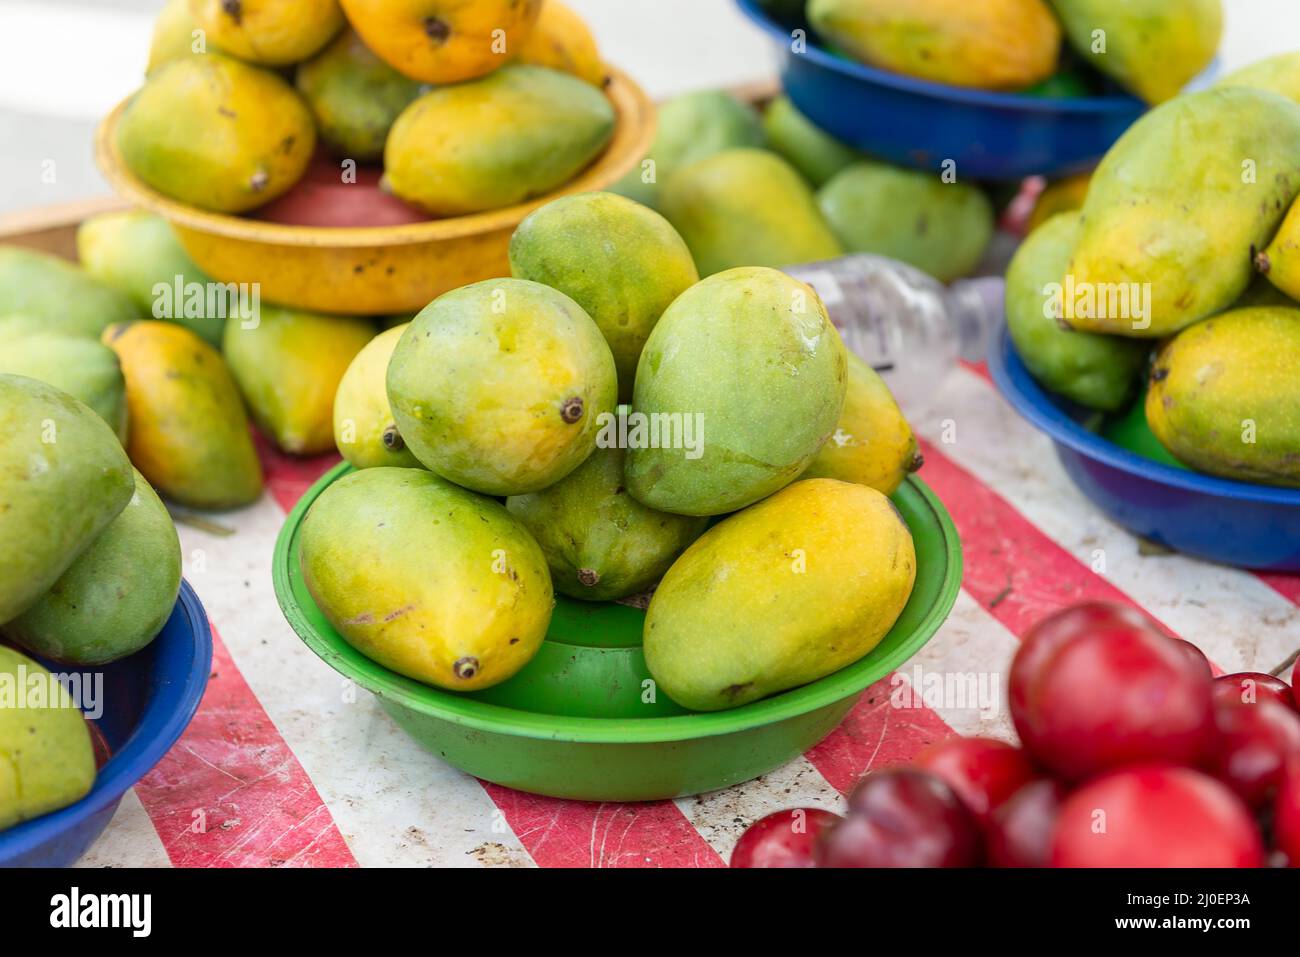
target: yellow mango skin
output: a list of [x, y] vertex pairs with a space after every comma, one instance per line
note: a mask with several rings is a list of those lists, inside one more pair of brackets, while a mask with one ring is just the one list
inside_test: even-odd
[[[1109, 152], [1092, 179], [1083, 210], [1084, 229], [1066, 271], [1078, 290], [1106, 290], [1133, 283], [1148, 284], [1152, 300], [1148, 325], [1130, 316], [1085, 315], [1065, 301], [1060, 314], [1074, 330], [1159, 339], [1230, 306], [1244, 293], [1253, 276], [1253, 254], [1271, 239], [1300, 188], [1300, 106], [1278, 95], [1242, 87], [1230, 87], [1181, 96], [1152, 110], [1131, 127]], [[1244, 160], [1253, 160], [1255, 182], [1245, 182]]]
[[[1213, 60], [1223, 33], [1223, 14], [1221, 0], [1124, 0], [1051, 0], [1071, 45], [1087, 63], [1116, 80], [1150, 104], [1159, 104], [1174, 97]], [[1105, 32], [1105, 51], [1097, 52], [1094, 31]]]
[[0, 830], [67, 806], [81, 799], [92, 789], [96, 774], [92, 743], [86, 721], [66, 690], [51, 681], [42, 665], [12, 649], [0, 645], [0, 674], [20, 695], [30, 680], [57, 694], [57, 699], [43, 701], [20, 699], [24, 707], [0, 706]]
[[344, 26], [344, 17], [337, 0], [189, 0], [189, 10], [196, 23], [221, 50], [249, 62], [273, 66], [283, 66], [307, 59], [322, 48]]
[[598, 327], [577, 303], [562, 293], [537, 283], [514, 278], [482, 281], [444, 294], [420, 312], [399, 340], [387, 369], [387, 390], [395, 420], [406, 445], [424, 466], [454, 483], [485, 494], [506, 496], [537, 491], [562, 479], [584, 461], [595, 448], [603, 414], [614, 412], [618, 383], [613, 357]]
[[517, 62], [547, 67], [569, 73], [595, 86], [603, 88], [608, 82], [608, 76], [595, 39], [585, 21], [573, 10], [557, 0], [545, 0], [535, 26], [521, 44], [516, 58]]
[[1292, 204], [1285, 218], [1270, 242], [1255, 258], [1255, 268], [1277, 289], [1293, 299], [1300, 298], [1300, 200]]
[[360, 469], [383, 466], [419, 468], [419, 462], [405, 445], [395, 422], [386, 391], [387, 367], [397, 343], [410, 323], [406, 322], [388, 329], [371, 340], [352, 360], [339, 383], [333, 406], [334, 441], [340, 454], [354, 467]]
[[1152, 432], [1175, 457], [1197, 470], [1229, 478], [1272, 485], [1300, 486], [1300, 384], [1295, 371], [1300, 367], [1300, 309], [1269, 307], [1232, 310], [1191, 326], [1161, 346], [1154, 361], [1146, 403], [1146, 414]]
[[651, 330], [671, 301], [700, 279], [690, 252], [678, 232], [657, 212], [614, 193], [595, 192], [561, 198], [537, 210], [522, 221], [511, 238], [509, 253], [512, 276], [541, 283], [567, 294], [593, 318], [608, 343], [617, 367], [620, 401], [630, 401], [638, 359]]
[[127, 450], [133, 463], [154, 489], [181, 504], [206, 509], [234, 508], [255, 501], [262, 491], [262, 473], [239, 392], [222, 356], [191, 331], [172, 323], [152, 320], [109, 326], [102, 339], [118, 355], [125, 380], [130, 428]]
[[848, 374], [845, 402], [836, 430], [800, 478], [829, 478], [869, 486], [887, 495], [892, 494], [909, 474], [919, 469], [924, 462], [915, 436], [883, 379], [854, 353], [846, 350]]
[[541, 12], [543, 0], [340, 0], [347, 18], [374, 52], [405, 76], [428, 83], [449, 84], [484, 76], [501, 67], [523, 47]]
[[508, 679], [533, 657], [545, 636], [553, 605], [552, 585], [543, 553], [522, 526], [497, 502], [455, 486], [425, 470], [380, 467], [352, 473], [329, 486], [312, 505], [302, 524], [299, 556], [305, 583], [321, 610], [350, 645], [385, 667], [421, 682], [456, 691], [475, 691]]
[[680, 706], [699, 711], [716, 711], [734, 707], [817, 680], [862, 658], [880, 642], [904, 609], [915, 581], [916, 559], [911, 533], [886, 496], [866, 486], [824, 478], [798, 482], [714, 526], [687, 549], [664, 576], [647, 609], [643, 637], [646, 665], [661, 690]]
[[1081, 209], [1084, 204], [1093, 173], [1089, 171], [1075, 175], [1050, 183], [1039, 196], [1025, 227], [1025, 236], [1030, 235], [1040, 226], [1060, 213], [1069, 212]]
[[144, 87], [132, 97], [118, 121], [118, 143], [127, 166], [148, 185], [176, 200], [215, 212], [240, 213], [264, 204], [290, 189], [302, 176], [315, 148], [315, 129], [309, 109], [295, 91], [276, 74], [222, 55], [211, 53], [171, 61], [150, 75]]
[[1242, 68], [1219, 79], [1214, 85], [1219, 87], [1244, 86], [1277, 93], [1300, 103], [1300, 52], [1290, 52], [1267, 58]]
[[263, 305], [257, 324], [249, 329], [237, 320], [227, 323], [223, 339], [223, 355], [256, 423], [284, 451], [305, 456], [333, 449], [333, 404], [340, 383], [351, 361], [375, 335], [375, 327], [369, 320], [316, 314]]
[[840, 49], [870, 65], [893, 72], [957, 86], [996, 90], [1018, 90], [1034, 85], [1056, 72], [1062, 30], [1044, 0], [846, 0], [809, 0], [806, 14], [813, 28]]

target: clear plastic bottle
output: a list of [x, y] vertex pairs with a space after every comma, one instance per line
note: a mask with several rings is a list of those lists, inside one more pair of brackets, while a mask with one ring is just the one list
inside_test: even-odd
[[1004, 282], [999, 276], [956, 281], [948, 287], [913, 266], [876, 255], [854, 254], [843, 257], [785, 268], [785, 272], [813, 286], [825, 304], [846, 345], [882, 375], [906, 415], [918, 416], [927, 411], [941, 384], [960, 359], [981, 361], [1003, 314]]

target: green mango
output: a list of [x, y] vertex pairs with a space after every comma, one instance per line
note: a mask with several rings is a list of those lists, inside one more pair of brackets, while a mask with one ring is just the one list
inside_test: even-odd
[[68, 693], [40, 664], [12, 649], [0, 645], [0, 679], [21, 699], [11, 702], [0, 696], [0, 831], [75, 803], [89, 792], [94, 783], [96, 768], [90, 733], [85, 718]]
[[[96, 339], [109, 324], [138, 318], [141, 312], [126, 295], [91, 276], [73, 264], [49, 254], [13, 246], [0, 245], [0, 316], [9, 317], [0, 321], [0, 340], [12, 337], [4, 328], [13, 326], [18, 333], [36, 330], [52, 333], [56, 332]], [[26, 317], [16, 323], [12, 317]]]
[[1243, 87], [1227, 87], [1181, 96], [1152, 110], [1131, 127], [1111, 149], [1093, 176], [1083, 209], [1084, 228], [1063, 280], [1062, 320], [1079, 330], [1144, 338], [1161, 338], [1232, 305], [1246, 290], [1254, 276], [1252, 255], [1271, 239], [1300, 188], [1300, 106], [1275, 94]]
[[486, 494], [506, 496], [536, 491], [553, 484], [575, 469], [593, 451], [604, 416], [614, 412], [618, 382], [613, 357], [597, 325], [576, 302], [557, 290], [521, 279], [490, 279], [445, 293], [420, 312], [398, 341], [387, 370], [387, 392], [397, 426], [408, 448], [424, 466], [452, 482]]
[[1107, 417], [1100, 430], [1102, 437], [1120, 447], [1158, 463], [1186, 470], [1187, 466], [1174, 457], [1156, 438], [1150, 428], [1146, 415], [1146, 389], [1127, 409], [1116, 415]]
[[1051, 294], [1053, 285], [1059, 282], [1081, 234], [1083, 225], [1078, 212], [1063, 212], [1051, 218], [1033, 232], [1018, 249], [1007, 270], [1005, 307], [1008, 329], [1020, 357], [1034, 378], [1047, 388], [1087, 407], [1113, 412], [1123, 408], [1132, 397], [1150, 348], [1146, 341], [1075, 331], [1061, 325], [1055, 316], [1059, 301]]
[[387, 368], [396, 345], [410, 321], [383, 331], [361, 349], [352, 360], [339, 383], [333, 406], [334, 441], [341, 455], [357, 469], [381, 466], [420, 467], [397, 428], [388, 398], [386, 387]]
[[729, 149], [747, 147], [763, 147], [765, 139], [761, 118], [753, 107], [724, 90], [699, 90], [673, 97], [659, 107], [656, 138], [648, 155], [612, 187], [612, 191], [649, 206], [657, 207], [660, 187], [677, 169]]
[[615, 359], [621, 400], [630, 401], [637, 362], [644, 344], [660, 315], [675, 298], [699, 279], [691, 254], [682, 238], [660, 214], [614, 193], [595, 192], [561, 198], [532, 213], [519, 224], [510, 241], [509, 254], [512, 276], [541, 283], [567, 294], [585, 310], [601, 330]]
[[214, 52], [170, 61], [148, 76], [145, 86], [131, 98], [118, 120], [117, 142], [127, 167], [147, 185], [171, 198], [200, 208], [225, 213], [242, 213], [269, 202], [295, 185], [304, 173], [315, 149], [315, 129], [310, 111], [292, 87], [274, 73]]
[[657, 428], [658, 443], [630, 439], [625, 478], [629, 493], [650, 508], [686, 515], [716, 515], [739, 509], [773, 493], [802, 474], [835, 430], [844, 404], [847, 385], [847, 352], [813, 289], [776, 269], [752, 267], [729, 270], [699, 282], [676, 299], [653, 330], [638, 365], [633, 407], [648, 428]]
[[646, 665], [659, 688], [681, 706], [700, 712], [734, 707], [819, 679], [862, 658], [887, 634], [907, 603], [915, 580], [916, 558], [911, 533], [888, 498], [874, 488], [828, 479], [801, 480], [718, 524], [698, 539], [668, 570], [647, 608], [643, 636]]
[[572, 597], [594, 601], [614, 600], [643, 592], [655, 585], [679, 554], [706, 529], [709, 519], [670, 514], [646, 507], [628, 495], [623, 482], [625, 450], [609, 446], [599, 448], [581, 465], [557, 484], [538, 492], [508, 498], [507, 509], [536, 539], [545, 555], [556, 590]]
[[425, 470], [379, 467], [352, 473], [330, 485], [313, 503], [301, 526], [299, 557], [305, 584], [322, 612], [352, 646], [381, 665], [417, 681], [457, 691], [476, 691], [507, 680], [533, 657], [547, 632], [554, 600], [545, 558], [539, 546], [501, 504], [456, 486]]
[[131, 465], [120, 441], [107, 424], [86, 405], [50, 385], [27, 377], [0, 373], [0, 624], [10, 621], [36, 602], [130, 501], [134, 488]]
[[354, 30], [348, 27], [312, 59], [298, 66], [295, 84], [314, 114], [321, 141], [341, 158], [350, 158], [360, 163], [382, 160], [387, 135], [398, 116], [426, 87], [396, 71], [367, 48]]
[[437, 216], [454, 216], [513, 205], [551, 191], [568, 182], [605, 148], [615, 128], [614, 108], [600, 90], [569, 74], [543, 67], [517, 64], [506, 66], [476, 80], [435, 88], [412, 102], [394, 122], [384, 150], [385, 182], [393, 194]]
[[1153, 362], [1146, 404], [1147, 421], [1157, 438], [1174, 456], [1197, 470], [1225, 477], [1273, 485], [1300, 486], [1300, 395], [1295, 372], [1300, 366], [1300, 309], [1266, 307], [1232, 310], [1189, 327], [1162, 345]]
[[763, 126], [769, 147], [781, 155], [815, 187], [820, 187], [837, 173], [861, 158], [861, 153], [822, 130], [796, 108], [788, 96], [780, 95], [769, 104], [763, 115]]
[[141, 316], [173, 321], [192, 330], [211, 345], [220, 346], [226, 315], [186, 315], [185, 298], [175, 294], [178, 282], [182, 290], [198, 285], [206, 287], [212, 281], [188, 256], [168, 222], [160, 217], [140, 210], [128, 210], [98, 214], [82, 222], [76, 233], [78, 259], [89, 274], [129, 296]]
[[702, 277], [740, 266], [784, 266], [837, 257], [845, 251], [818, 209], [811, 190], [796, 171], [776, 154], [760, 149], [731, 149], [681, 168], [664, 183], [658, 207], [684, 238]]
[[1221, 78], [1214, 84], [1218, 87], [1244, 86], [1276, 93], [1300, 103], [1300, 52], [1289, 52], [1261, 60], [1233, 72]]
[[126, 441], [128, 421], [124, 379], [116, 355], [104, 345], [92, 339], [53, 333], [34, 332], [4, 345], [0, 352], [0, 372], [30, 377], [45, 382], [83, 402], [108, 423], [122, 442]]
[[45, 595], [20, 615], [0, 628], [5, 637], [35, 654], [76, 665], [100, 665], [130, 655], [152, 642], [173, 611], [181, 581], [181, 551], [177, 532], [168, 511], [147, 481], [136, 471], [134, 493], [128, 504], [75, 560]]
[[848, 251], [878, 254], [909, 263], [945, 282], [970, 274], [978, 265], [994, 233], [994, 211], [986, 195], [978, 187], [964, 183], [944, 183], [937, 174], [904, 169], [864, 159], [842, 170], [817, 192], [817, 202], [828, 223]]
[[1067, 40], [1084, 61], [1117, 81], [1149, 103], [1158, 104], [1174, 97], [1213, 60], [1223, 32], [1222, 0], [1125, 0], [1050, 0], [1064, 27]]

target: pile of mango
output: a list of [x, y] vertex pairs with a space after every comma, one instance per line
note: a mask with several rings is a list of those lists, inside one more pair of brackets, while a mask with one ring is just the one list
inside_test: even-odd
[[651, 209], [613, 193], [583, 193], [553, 201], [523, 220], [510, 241], [511, 277], [483, 281], [442, 294], [412, 320], [377, 337], [356, 356], [340, 384], [334, 410], [338, 449], [357, 468], [322, 491], [303, 520], [299, 558], [306, 585], [324, 614], [349, 644], [395, 672], [441, 688], [471, 692], [506, 681], [533, 657], [548, 630], [555, 592], [586, 601], [648, 600], [644, 629], [646, 663], [663, 692], [683, 707], [704, 711], [732, 707], [817, 679], [865, 655], [889, 631], [909, 598], [917, 567], [911, 533], [887, 497], [920, 462], [913, 434], [879, 376], [846, 350], [814, 289], [772, 268], [730, 268], [701, 279], [687, 244], [669, 222]]
[[150, 187], [186, 204], [222, 213], [246, 213], [281, 197], [303, 178], [319, 142], [340, 164], [383, 164], [383, 188], [429, 217], [455, 216], [508, 206], [557, 189], [588, 165], [607, 145], [615, 125], [614, 109], [602, 91], [608, 77], [591, 33], [581, 19], [557, 0], [299, 0], [170, 0], [156, 25], [145, 86], [132, 97], [119, 119], [118, 145], [129, 168]]
[[942, 84], [997, 91], [1017, 91], [1046, 96], [1085, 95], [1097, 86], [1091, 78], [1099, 72], [1152, 105], [1172, 98], [1212, 61], [1222, 36], [1222, 0], [962, 0], [761, 0], [762, 4], [788, 24], [807, 23], [827, 48], [838, 55], [884, 70]]
[[1300, 52], [1272, 58], [1225, 77], [1209, 90], [1181, 96], [1149, 112], [1116, 143], [1088, 182], [1081, 208], [1051, 215], [1032, 232], [1013, 260], [1007, 275], [1007, 316], [1010, 333], [1027, 368], [1045, 387], [1089, 409], [1122, 414], [1146, 380], [1146, 395], [1129, 415], [1152, 432], [1172, 461], [1206, 473], [1258, 483], [1300, 487], [1300, 236]]

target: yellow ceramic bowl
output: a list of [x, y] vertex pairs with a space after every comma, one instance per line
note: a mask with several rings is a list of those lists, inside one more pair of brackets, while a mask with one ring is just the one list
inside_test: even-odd
[[586, 169], [559, 190], [518, 205], [476, 214], [393, 226], [354, 228], [327, 228], [283, 225], [202, 210], [176, 201], [152, 189], [130, 171], [119, 152], [116, 131], [126, 101], [118, 105], [98, 127], [95, 145], [97, 162], [107, 179], [121, 195], [169, 220], [190, 257], [213, 278], [225, 282], [258, 282], [265, 301], [316, 311], [369, 315], [416, 312], [443, 292], [479, 280], [509, 274], [507, 251], [511, 232], [528, 213], [562, 195], [605, 188], [635, 166], [651, 146], [655, 130], [655, 106], [641, 88], [624, 73], [610, 67], [611, 82], [605, 90], [616, 111], [615, 133], [605, 151]]

